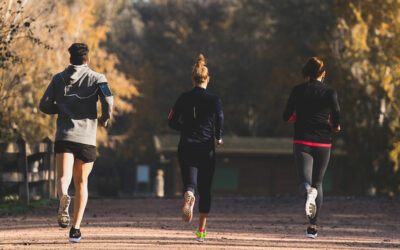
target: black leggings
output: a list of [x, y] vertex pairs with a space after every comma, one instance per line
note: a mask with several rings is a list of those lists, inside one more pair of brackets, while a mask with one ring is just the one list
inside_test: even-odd
[[184, 192], [189, 191], [195, 193], [196, 187], [198, 191], [199, 201], [199, 213], [209, 213], [211, 205], [211, 188], [215, 167], [215, 149], [212, 147], [203, 147], [191, 148], [179, 145], [178, 150], [178, 155], [184, 188]]
[[317, 209], [316, 216], [312, 219], [310, 219], [310, 224], [316, 225], [319, 214], [322, 206], [323, 198], [323, 193], [322, 182], [329, 162], [331, 147], [323, 147], [311, 146], [300, 144], [294, 143], [294, 150], [295, 162], [298, 174], [301, 182], [299, 186], [301, 193], [307, 198], [307, 190], [311, 187], [317, 188], [318, 194], [316, 201]]

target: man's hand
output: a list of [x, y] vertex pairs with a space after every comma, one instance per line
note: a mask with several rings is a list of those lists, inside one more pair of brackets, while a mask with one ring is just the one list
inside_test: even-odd
[[217, 140], [216, 145], [217, 143], [217, 147], [221, 147], [219, 146], [223, 145], [223, 141], [224, 140], [221, 139]]
[[99, 116], [98, 121], [99, 125], [103, 127], [106, 127], [108, 123], [108, 121], [102, 121], [104, 120], [100, 117]]

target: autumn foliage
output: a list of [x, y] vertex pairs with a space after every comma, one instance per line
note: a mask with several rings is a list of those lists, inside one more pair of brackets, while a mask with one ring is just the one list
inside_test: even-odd
[[[109, 29], [109, 22], [100, 19], [96, 12], [105, 7], [106, 1], [85, 0], [81, 1], [42, 1], [36, 0], [24, 1], [3, 0], [1, 6], [2, 17], [0, 25], [0, 39], [2, 60], [0, 70], [1, 87], [0, 92], [1, 103], [0, 110], [0, 137], [2, 141], [13, 140], [21, 136], [28, 141], [38, 141], [48, 136], [53, 137], [55, 130], [54, 118], [40, 113], [37, 109], [40, 97], [50, 81], [52, 76], [67, 67], [69, 63], [69, 55], [66, 49], [74, 42], [86, 42], [90, 48], [91, 68], [105, 74], [115, 96], [115, 110], [117, 115], [134, 110], [130, 101], [133, 96], [137, 95], [136, 82], [133, 78], [128, 79], [124, 74], [117, 70], [116, 66], [119, 62], [116, 56], [108, 52], [100, 43], [106, 39], [106, 34]], [[104, 141], [105, 130], [101, 130], [99, 139]]]
[[[301, 68], [309, 57], [316, 56], [324, 61], [327, 71], [326, 83], [337, 89], [342, 109], [341, 122], [342, 132], [334, 138], [334, 145], [341, 143], [348, 156], [342, 183], [356, 181], [361, 184], [358, 194], [375, 187], [379, 193], [392, 195], [400, 193], [400, 63], [400, 4], [399, 0], [383, 1], [339, 0], [287, 0], [283, 1], [265, 0], [190, 0], [117, 1], [95, 0], [32, 0], [28, 1], [0, 0], [0, 137], [2, 141], [14, 140], [21, 136], [30, 141], [37, 141], [54, 134], [54, 119], [37, 111], [38, 102], [52, 75], [63, 70], [68, 64], [67, 47], [74, 42], [86, 42], [90, 47], [91, 68], [105, 74], [115, 95], [116, 121], [110, 130], [122, 145], [112, 157], [130, 162], [154, 162], [153, 135], [172, 132], [166, 127], [166, 116], [179, 94], [192, 87], [191, 72], [194, 60], [199, 53], [205, 54], [210, 75], [210, 90], [222, 98], [226, 121], [224, 128], [226, 134], [244, 136], [291, 137], [292, 127], [283, 125], [281, 118], [284, 105], [292, 87], [302, 82]], [[99, 140], [107, 147], [106, 130], [100, 129]]]

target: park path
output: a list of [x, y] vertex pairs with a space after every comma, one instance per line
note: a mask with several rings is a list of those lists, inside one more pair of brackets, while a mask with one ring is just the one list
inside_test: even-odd
[[340, 198], [326, 197], [323, 209], [319, 237], [314, 240], [305, 238], [306, 223], [303, 214], [301, 198], [293, 197], [239, 198], [224, 198], [216, 197], [209, 218], [207, 240], [203, 245], [194, 241], [195, 220], [190, 224], [181, 223], [179, 211], [181, 206], [181, 199], [157, 199], [153, 198], [137, 199], [90, 199], [81, 229], [83, 236], [80, 243], [74, 244], [67, 241], [68, 229], [58, 228], [56, 222], [56, 203], [49, 208], [37, 209], [27, 214], [0, 218], [0, 249], [167, 249], [363, 249], [400, 248], [400, 200], [381, 198]]

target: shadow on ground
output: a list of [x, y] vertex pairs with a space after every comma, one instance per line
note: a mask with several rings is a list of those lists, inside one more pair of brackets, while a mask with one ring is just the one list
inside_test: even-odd
[[[269, 247], [313, 248], [326, 247], [343, 249], [394, 248], [400, 248], [400, 200], [385, 198], [354, 198], [348, 199], [340, 197], [326, 198], [320, 220], [320, 226], [319, 237], [312, 241], [304, 237], [307, 225], [303, 211], [303, 203], [301, 199], [296, 197], [223, 198], [216, 197], [209, 217], [207, 247], [215, 248], [232, 247], [240, 248]], [[90, 200], [85, 215], [82, 225], [83, 238], [82, 243], [89, 248], [125, 248], [129, 246], [176, 248], [195, 248], [199, 245], [192, 239], [196, 225], [196, 220], [189, 224], [181, 222], [180, 217], [181, 199], [158, 199], [150, 198], [125, 200], [101, 199]], [[38, 209], [26, 214], [0, 218], [1, 231], [4, 236], [0, 242], [0, 248], [4, 247], [11, 248], [19, 246], [63, 247], [67, 247], [65, 239], [69, 231], [58, 228], [56, 222], [56, 203], [50, 207]], [[47, 232], [48, 237], [43, 240], [40, 236], [40, 231]]]

